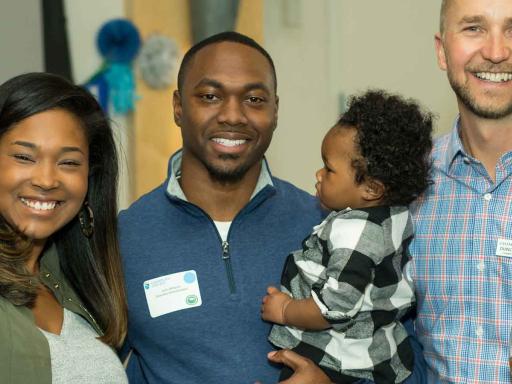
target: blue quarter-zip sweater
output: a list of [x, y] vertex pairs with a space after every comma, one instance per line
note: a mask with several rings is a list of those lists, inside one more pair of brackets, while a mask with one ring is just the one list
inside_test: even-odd
[[[186, 201], [178, 183], [180, 156], [179, 151], [170, 161], [169, 179], [162, 185], [141, 198], [120, 215], [120, 241], [126, 279], [129, 311], [129, 328], [126, 348], [133, 348], [127, 371], [131, 383], [195, 383], [223, 384], [250, 383], [259, 380], [266, 384], [277, 383], [279, 369], [268, 364], [266, 355], [272, 348], [267, 339], [271, 327], [260, 318], [261, 300], [268, 285], [278, 286], [284, 261], [289, 252], [301, 248], [301, 242], [322, 219], [323, 214], [315, 198], [288, 183], [271, 176], [264, 161], [258, 184], [251, 200], [236, 216], [229, 230], [227, 242], [223, 244], [211, 218], [200, 208]], [[196, 271], [202, 302], [201, 306], [180, 310], [152, 318], [147, 305], [143, 284], [147, 280], [188, 270]]]

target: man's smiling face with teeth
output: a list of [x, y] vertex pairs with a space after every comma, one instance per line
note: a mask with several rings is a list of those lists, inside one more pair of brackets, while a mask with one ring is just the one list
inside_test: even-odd
[[229, 147], [233, 147], [238, 146], [243, 144], [248, 140], [234, 140], [219, 138], [214, 138], [211, 140], [219, 144]]
[[88, 144], [81, 123], [69, 112], [59, 109], [39, 113], [23, 120], [6, 131], [0, 138], [0, 168], [2, 172], [0, 179], [0, 213], [7, 223], [30, 238], [41, 243], [75, 217], [81, 207], [87, 193], [88, 181]]
[[471, 112], [479, 117], [497, 119], [512, 115], [512, 0], [450, 0], [445, 13], [443, 33], [436, 35], [436, 48], [440, 68], [447, 71], [449, 81], [457, 96], [459, 108]]
[[220, 42], [202, 48], [195, 54], [188, 67], [182, 89], [174, 93], [174, 115], [176, 123], [181, 129], [183, 140], [183, 156], [189, 164], [194, 164], [196, 171], [208, 173], [210, 177], [220, 181], [235, 182], [241, 179], [248, 171], [259, 167], [264, 154], [270, 143], [277, 121], [277, 110], [278, 102], [271, 65], [263, 55], [254, 48], [236, 42]]
[[480, 79], [489, 81], [494, 82], [504, 82], [512, 80], [512, 74], [510, 73], [502, 73], [482, 72], [477, 72], [473, 74]]

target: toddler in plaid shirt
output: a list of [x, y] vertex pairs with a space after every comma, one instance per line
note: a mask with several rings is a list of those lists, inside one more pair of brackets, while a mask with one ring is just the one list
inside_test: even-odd
[[[403, 270], [409, 260], [407, 246], [413, 235], [408, 206], [429, 184], [432, 114], [423, 112], [415, 102], [380, 91], [369, 91], [361, 96], [351, 98], [349, 108], [325, 137], [322, 144], [323, 168], [317, 171], [317, 196], [324, 207], [332, 211], [323, 222], [314, 227], [312, 234], [303, 241], [303, 248], [288, 256], [282, 276], [281, 290], [269, 286], [262, 305], [262, 319], [275, 323], [268, 339], [276, 346], [291, 349], [313, 360], [335, 383], [352, 383], [364, 378], [379, 383], [401, 383], [410, 375], [413, 367], [413, 353], [408, 341], [408, 334], [399, 320], [415, 303], [413, 284], [404, 277]], [[285, 367], [282, 371], [281, 380], [291, 377], [292, 371]]]

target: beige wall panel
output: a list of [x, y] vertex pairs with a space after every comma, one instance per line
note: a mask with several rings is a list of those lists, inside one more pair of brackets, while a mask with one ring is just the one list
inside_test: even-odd
[[[171, 88], [160, 90], [150, 89], [142, 80], [139, 73], [137, 76], [137, 93], [141, 96], [133, 116], [134, 122], [134, 148], [135, 199], [149, 191], [159, 184], [166, 178], [168, 156], [181, 147], [181, 135], [178, 127], [174, 124], [172, 112], [172, 93], [175, 88], [175, 83]], [[143, 39], [154, 33], [163, 34], [175, 40], [182, 53], [190, 46], [191, 36], [189, 25], [188, 0], [128, 0], [127, 5], [127, 15], [138, 27]]]
[[263, 44], [264, 40], [263, 5], [263, 0], [240, 0], [238, 16], [236, 26], [236, 31], [245, 34], [258, 42], [258, 43]]

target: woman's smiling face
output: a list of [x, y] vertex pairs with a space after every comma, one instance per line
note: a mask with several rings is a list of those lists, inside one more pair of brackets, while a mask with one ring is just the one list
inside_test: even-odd
[[0, 213], [7, 223], [31, 239], [43, 242], [69, 222], [77, 215], [83, 203], [88, 189], [89, 157], [88, 142], [79, 120], [71, 113], [62, 109], [52, 109], [31, 116], [14, 125], [0, 137]]

